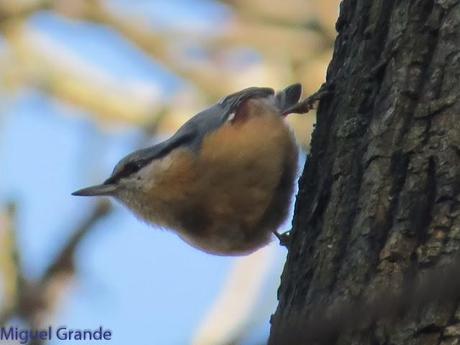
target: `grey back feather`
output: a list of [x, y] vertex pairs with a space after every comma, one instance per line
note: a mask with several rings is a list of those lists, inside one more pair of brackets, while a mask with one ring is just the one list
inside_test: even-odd
[[195, 152], [200, 146], [204, 137], [224, 124], [227, 120], [230, 114], [236, 111], [239, 105], [246, 100], [252, 98], [272, 98], [275, 106], [282, 112], [298, 102], [301, 92], [301, 84], [294, 84], [275, 94], [273, 89], [269, 88], [251, 87], [232, 94], [223, 98], [216, 104], [194, 116], [183, 125], [173, 136], [166, 140], [151, 147], [135, 151], [122, 159], [115, 167], [110, 178], [103, 183], [107, 184], [115, 182], [136, 172], [153, 160], [161, 158], [177, 148], [185, 146]]

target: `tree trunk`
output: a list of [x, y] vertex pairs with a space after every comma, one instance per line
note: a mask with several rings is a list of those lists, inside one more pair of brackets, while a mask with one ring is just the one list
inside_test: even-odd
[[[409, 277], [450, 261], [460, 245], [460, 8], [459, 0], [344, 0], [336, 27], [338, 32], [333, 59], [329, 67], [327, 81], [334, 86], [333, 93], [319, 103], [317, 126], [312, 137], [311, 153], [301, 179], [293, 224], [292, 240], [279, 291], [279, 306], [272, 320], [270, 344], [282, 344], [282, 329], [300, 313], [308, 315], [314, 305], [330, 306], [338, 301], [359, 299], [370, 294], [384, 284], [390, 284], [396, 290]], [[460, 309], [455, 301], [447, 304], [431, 303], [407, 314], [396, 323], [375, 322], [364, 330], [343, 332], [331, 343], [346, 344], [460, 344]]]

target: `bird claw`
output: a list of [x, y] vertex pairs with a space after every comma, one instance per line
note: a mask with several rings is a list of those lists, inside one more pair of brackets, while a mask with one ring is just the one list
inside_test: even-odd
[[291, 241], [291, 230], [290, 230], [281, 234], [275, 231], [274, 230], [274, 235], [278, 238], [280, 245], [286, 247], [288, 249]]
[[310, 96], [294, 105], [286, 110], [284, 114], [294, 113], [301, 114], [307, 114], [310, 110], [314, 109], [316, 104], [323, 98], [333, 93], [333, 84], [328, 84], [324, 83], [320, 88], [320, 89]]

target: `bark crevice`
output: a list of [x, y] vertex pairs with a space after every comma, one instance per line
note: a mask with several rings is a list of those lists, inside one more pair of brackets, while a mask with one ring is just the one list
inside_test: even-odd
[[[460, 8], [457, 2], [446, 0], [376, 0], [372, 1], [344, 0], [336, 26], [338, 33], [333, 58], [328, 69], [327, 81], [334, 84], [334, 93], [320, 102], [317, 125], [312, 138], [312, 150], [300, 181], [293, 223], [293, 237], [279, 291], [279, 306], [272, 320], [271, 344], [285, 325], [300, 314], [309, 315], [315, 305], [329, 306], [343, 300], [357, 300], [383, 286], [396, 289], [429, 267], [449, 262], [460, 246], [460, 120]], [[457, 339], [449, 328], [449, 337], [441, 336], [448, 324], [460, 324], [460, 312], [455, 304], [449, 307], [430, 304], [412, 312], [397, 324], [389, 326], [377, 321], [372, 327], [337, 337], [337, 343], [370, 344], [451, 344], [447, 340]]]

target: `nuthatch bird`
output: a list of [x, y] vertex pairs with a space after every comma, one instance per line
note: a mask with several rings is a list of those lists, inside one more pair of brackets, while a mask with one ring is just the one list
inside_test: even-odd
[[184, 124], [171, 138], [154, 146], [136, 151], [123, 158], [115, 167], [111, 176], [102, 184], [78, 190], [72, 195], [85, 196], [111, 196], [119, 200], [145, 221], [171, 229], [191, 245], [206, 252], [219, 255], [237, 255], [249, 253], [267, 244], [274, 233], [278, 238], [277, 229], [287, 216], [296, 176], [298, 155], [296, 142], [283, 117], [297, 104], [301, 95], [301, 84], [294, 84], [275, 94], [272, 88], [251, 87], [225, 97], [216, 104], [196, 115]]

